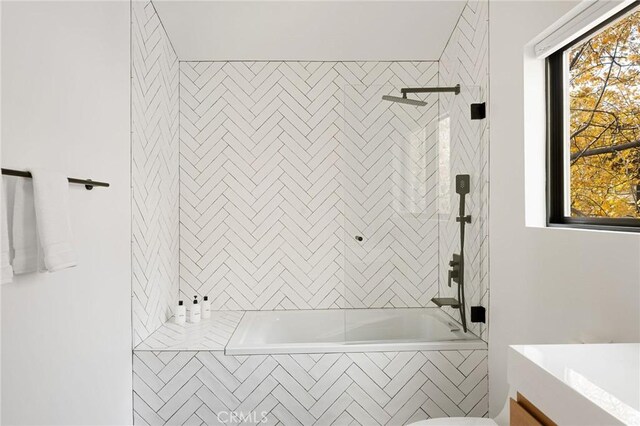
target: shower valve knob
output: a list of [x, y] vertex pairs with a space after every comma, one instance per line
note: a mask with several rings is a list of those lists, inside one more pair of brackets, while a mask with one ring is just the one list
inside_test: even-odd
[[457, 270], [449, 270], [448, 273], [448, 278], [447, 282], [449, 287], [451, 287], [451, 285], [452, 281], [456, 283], [459, 283], [459, 274]]
[[356, 237], [355, 235], [355, 240], [359, 242], [363, 241], [363, 237], [359, 235], [357, 235]]

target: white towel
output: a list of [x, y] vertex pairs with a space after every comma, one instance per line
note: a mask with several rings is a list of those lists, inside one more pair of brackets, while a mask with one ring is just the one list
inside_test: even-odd
[[10, 242], [8, 220], [9, 220], [7, 204], [7, 191], [8, 187], [7, 180], [3, 177], [2, 182], [0, 207], [1, 235], [1, 284], [11, 283], [13, 279], [13, 269], [11, 265], [11, 246]]
[[35, 272], [39, 269], [39, 249], [34, 202], [33, 183], [31, 179], [19, 178], [16, 182], [14, 199], [13, 214], [13, 224], [12, 229], [14, 254], [13, 263], [13, 270], [15, 274], [21, 274]]
[[42, 249], [45, 267], [50, 273], [71, 267], [77, 266], [75, 253], [73, 249], [71, 230], [69, 219], [69, 185], [66, 175], [55, 172], [38, 169], [30, 170], [33, 178], [34, 200], [39, 243]]

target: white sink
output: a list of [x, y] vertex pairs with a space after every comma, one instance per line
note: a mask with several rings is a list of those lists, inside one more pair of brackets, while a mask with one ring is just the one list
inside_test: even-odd
[[512, 389], [516, 389], [559, 425], [640, 425], [640, 344], [578, 344], [574, 345], [525, 345], [511, 346], [509, 352], [508, 378]]

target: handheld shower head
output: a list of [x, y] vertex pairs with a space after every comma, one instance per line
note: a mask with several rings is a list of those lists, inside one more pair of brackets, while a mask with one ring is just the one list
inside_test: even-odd
[[458, 174], [460, 175], [456, 175], [455, 179], [456, 193], [463, 195], [469, 194], [470, 190], [470, 175], [466, 174]]
[[387, 95], [383, 95], [382, 98], [384, 100], [399, 103], [416, 106], [426, 106], [427, 102], [416, 100], [406, 98], [406, 94], [402, 97], [398, 97]]

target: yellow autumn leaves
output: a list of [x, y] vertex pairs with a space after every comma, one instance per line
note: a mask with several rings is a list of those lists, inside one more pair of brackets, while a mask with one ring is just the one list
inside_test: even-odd
[[569, 115], [570, 187], [571, 215], [579, 217], [640, 217], [640, 102], [640, 10], [636, 10], [579, 45], [573, 47], [566, 52], [570, 76], [569, 95], [570, 111]]

